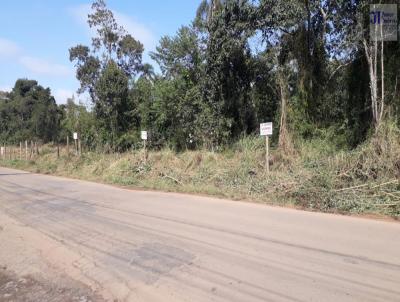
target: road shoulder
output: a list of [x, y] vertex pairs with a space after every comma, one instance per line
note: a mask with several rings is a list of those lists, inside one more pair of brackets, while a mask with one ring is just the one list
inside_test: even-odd
[[105, 291], [89, 276], [85, 275], [83, 267], [93, 265], [91, 261], [69, 250], [59, 242], [27, 226], [22, 224], [0, 211], [0, 240], [1, 244], [0, 253], [0, 300], [5, 302], [50, 301], [58, 302], [69, 301], [87, 301], [100, 302], [108, 300], [113, 301], [111, 293]]

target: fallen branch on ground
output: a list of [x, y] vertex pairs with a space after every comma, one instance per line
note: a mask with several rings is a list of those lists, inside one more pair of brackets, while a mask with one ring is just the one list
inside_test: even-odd
[[397, 182], [398, 184], [398, 180], [396, 179], [394, 180], [393, 180], [383, 183], [373, 186], [372, 188], [375, 188], [387, 185], [388, 184], [396, 183]]
[[167, 178], [181, 185], [184, 185], [182, 182], [175, 178], [171, 176], [164, 174], [163, 173], [162, 177]]
[[364, 185], [359, 185], [345, 188], [334, 190], [336, 192], [348, 190], [352, 190], [367, 186], [370, 184], [362, 184]]

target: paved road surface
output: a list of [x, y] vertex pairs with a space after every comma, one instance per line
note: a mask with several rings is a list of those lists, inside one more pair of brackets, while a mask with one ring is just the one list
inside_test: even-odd
[[125, 190], [105, 185], [27, 173], [0, 167], [0, 212], [42, 233], [50, 240], [55, 240], [70, 251], [78, 253], [85, 261], [75, 263], [84, 275], [89, 276], [100, 286], [122, 296], [128, 301], [296, 301], [400, 301], [400, 224], [271, 207], [261, 205], [185, 195]]

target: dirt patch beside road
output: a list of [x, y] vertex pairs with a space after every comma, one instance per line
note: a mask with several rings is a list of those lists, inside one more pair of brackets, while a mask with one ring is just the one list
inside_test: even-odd
[[[79, 261], [83, 264], [81, 257], [64, 248], [57, 242], [16, 221], [0, 212], [0, 301], [5, 302], [44, 302], [48, 301], [57, 302], [104, 302], [102, 289], [90, 282], [84, 274], [80, 272]], [[107, 300], [114, 301], [109, 296]]]
[[48, 280], [38, 279], [33, 276], [26, 276], [20, 277], [9, 271], [3, 269], [0, 272], [0, 301], [7, 302], [35, 302], [39, 301], [66, 302], [99, 302], [104, 301], [100, 296], [92, 292], [88, 287], [73, 281], [70, 281], [69, 287], [61, 286]]

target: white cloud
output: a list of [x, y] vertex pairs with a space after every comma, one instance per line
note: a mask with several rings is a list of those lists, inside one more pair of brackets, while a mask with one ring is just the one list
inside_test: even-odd
[[20, 50], [19, 46], [15, 43], [11, 41], [6, 39], [0, 38], [0, 58], [2, 57], [4, 58], [15, 57], [19, 55], [20, 51]]
[[119, 24], [130, 34], [136, 39], [140, 41], [144, 46], [146, 51], [152, 50], [156, 47], [157, 40], [155, 36], [151, 31], [151, 30], [144, 25], [138, 22], [126, 15], [115, 11], [113, 11], [114, 16], [118, 24]]
[[21, 56], [18, 61], [23, 66], [30, 71], [34, 73], [47, 75], [54, 76], [67, 76], [72, 74], [72, 69], [64, 65], [53, 63], [46, 60], [34, 57], [26, 56]]
[[0, 86], [0, 91], [7, 92], [9, 92], [13, 89], [9, 86]]
[[77, 5], [70, 8], [69, 7], [69, 12], [72, 17], [76, 20], [76, 22], [82, 25], [86, 25], [89, 27], [87, 23], [88, 14], [91, 12], [91, 5], [89, 4], [80, 4], [82, 5]]
[[[155, 35], [146, 25], [135, 20], [131, 17], [118, 11], [112, 10], [115, 18], [118, 24], [122, 26], [126, 31], [143, 44], [146, 51], [154, 50], [157, 42], [157, 38]], [[88, 14], [92, 13], [91, 12], [91, 6], [88, 4], [82, 4], [70, 8], [70, 13], [79, 24], [84, 25], [87, 29], [90, 36], [94, 36], [95, 31], [88, 26], [87, 22]]]
[[74, 95], [74, 91], [66, 89], [58, 89], [53, 92], [53, 95], [55, 99], [58, 104], [65, 104], [68, 98], [70, 98]]
[[14, 42], [0, 37], [0, 59], [4, 58], [9, 59], [18, 63], [24, 67], [31, 72], [38, 74], [53, 76], [69, 76], [73, 74], [72, 68], [61, 64], [53, 63], [49, 61], [44, 59], [31, 56], [25, 55], [20, 47]]

